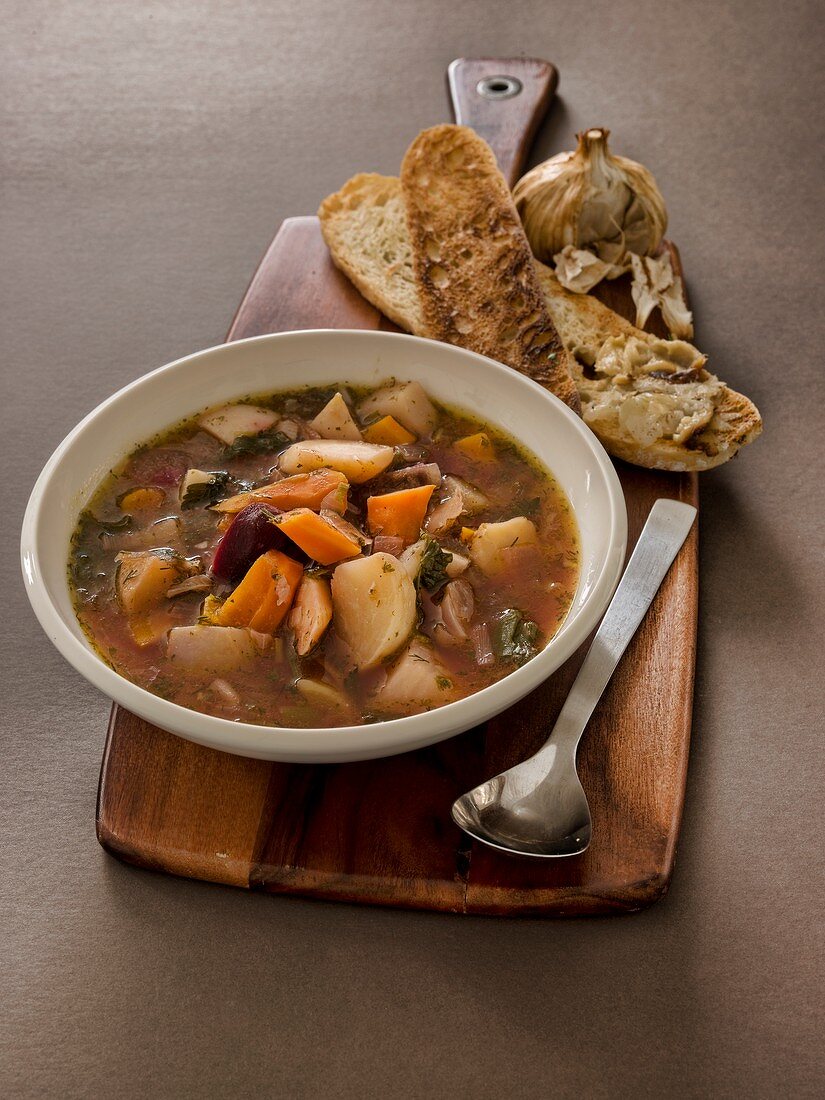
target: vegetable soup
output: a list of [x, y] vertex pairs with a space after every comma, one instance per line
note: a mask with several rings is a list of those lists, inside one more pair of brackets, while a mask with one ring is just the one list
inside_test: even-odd
[[186, 421], [141, 447], [106, 478], [80, 517], [71, 545], [69, 576], [78, 619], [97, 650], [115, 670], [145, 689], [180, 705], [235, 721], [290, 727], [344, 726], [419, 713], [464, 697], [497, 681], [534, 656], [561, 626], [578, 585], [578, 536], [570, 505], [552, 476], [530, 453], [490, 423], [432, 400], [418, 383], [390, 381], [378, 388], [315, 388], [244, 399]]

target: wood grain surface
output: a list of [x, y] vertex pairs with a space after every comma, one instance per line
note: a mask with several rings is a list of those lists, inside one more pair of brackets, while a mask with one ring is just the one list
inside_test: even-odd
[[[113, 709], [101, 771], [97, 818], [98, 838], [105, 848], [122, 859], [147, 868], [271, 892], [463, 913], [573, 915], [637, 910], [661, 897], [671, 879], [682, 812], [690, 738], [697, 602], [697, 531], [695, 525], [590, 723], [579, 753], [580, 772], [593, 814], [594, 842], [580, 858], [543, 862], [508, 857], [470, 841], [450, 820], [451, 801], [470, 787], [532, 753], [546, 737], [585, 653], [584, 647], [542, 687], [487, 725], [420, 752], [357, 764], [314, 766], [272, 764], [218, 753], [167, 734], [117, 707]], [[252, 282], [231, 327], [228, 340], [303, 327], [393, 328], [332, 265], [315, 217], [284, 221]], [[655, 499], [666, 496], [697, 504], [696, 476], [648, 472], [618, 463], [628, 509], [630, 550]], [[501, 127], [491, 142], [511, 178], [518, 169], [511, 128]], [[605, 288], [612, 307], [633, 319], [629, 289], [617, 283]], [[494, 76], [505, 62], [486, 61], [487, 71]], [[648, 327], [665, 335], [660, 316]]]

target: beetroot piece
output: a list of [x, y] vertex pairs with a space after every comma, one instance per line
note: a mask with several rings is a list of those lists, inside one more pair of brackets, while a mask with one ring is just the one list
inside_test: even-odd
[[238, 513], [216, 548], [212, 568], [213, 575], [228, 583], [238, 583], [256, 559], [268, 551], [273, 549], [285, 552], [292, 558], [303, 561], [307, 560], [295, 544], [284, 535], [274, 521], [280, 510], [259, 500], [250, 504]]
[[183, 452], [171, 449], [157, 448], [138, 451], [131, 459], [127, 468], [127, 473], [138, 485], [170, 487], [178, 484], [191, 464], [188, 456]]

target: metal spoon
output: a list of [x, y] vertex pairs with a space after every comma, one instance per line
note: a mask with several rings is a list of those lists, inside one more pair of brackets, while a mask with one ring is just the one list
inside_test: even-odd
[[585, 728], [620, 659], [641, 622], [690, 529], [696, 514], [696, 508], [670, 499], [658, 499], [653, 506], [629, 562], [547, 742], [535, 755], [461, 796], [452, 806], [453, 820], [470, 835], [488, 845], [507, 852], [540, 857], [561, 857], [581, 854], [591, 841], [591, 818], [588, 803], [576, 771], [576, 750]]

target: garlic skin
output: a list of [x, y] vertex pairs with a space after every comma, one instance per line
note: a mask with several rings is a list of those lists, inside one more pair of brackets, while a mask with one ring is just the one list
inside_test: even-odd
[[693, 318], [686, 302], [682, 280], [674, 271], [670, 254], [663, 250], [659, 256], [640, 256], [629, 251], [619, 263], [609, 264], [587, 250], [567, 246], [553, 257], [556, 277], [565, 289], [578, 294], [586, 294], [604, 279], [614, 279], [627, 272], [632, 273], [631, 294], [636, 310], [635, 326], [644, 329], [652, 311], [658, 306], [672, 336], [678, 339], [690, 339], [693, 335]]
[[612, 279], [621, 275], [630, 268], [624, 264], [611, 264], [602, 260], [592, 252], [569, 245], [553, 257], [556, 275], [562, 286], [575, 293], [586, 293], [604, 279]]
[[620, 263], [627, 251], [646, 256], [656, 251], [667, 228], [667, 215], [664, 200], [653, 176], [645, 167], [629, 159], [611, 154], [607, 142], [609, 131], [603, 128], [592, 128], [577, 135], [579, 145], [575, 151], [558, 154], [529, 171], [516, 185], [513, 196], [532, 250], [538, 259], [547, 262], [568, 246], [587, 249], [609, 264]]
[[693, 322], [692, 313], [687, 307], [681, 278], [674, 272], [670, 256], [666, 251], [660, 257], [640, 256], [633, 253], [628, 253], [632, 274], [631, 294], [636, 308], [636, 326], [643, 329], [652, 311], [657, 305], [661, 310], [663, 319], [673, 337], [680, 339], [690, 339], [693, 335]]

